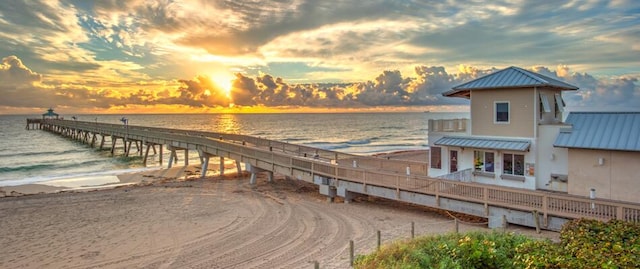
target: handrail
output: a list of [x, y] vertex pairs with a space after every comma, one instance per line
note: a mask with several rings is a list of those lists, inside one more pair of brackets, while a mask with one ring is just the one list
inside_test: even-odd
[[[409, 160], [388, 160], [376, 157], [357, 155], [293, 144], [245, 135], [203, 131], [199, 131], [129, 125], [66, 120], [52, 119], [46, 119], [43, 124], [52, 124], [69, 128], [86, 130], [101, 133], [109, 133], [116, 132], [120, 136], [132, 136], [136, 130], [147, 132], [159, 132], [220, 139], [226, 141], [232, 141], [235, 143], [251, 144], [258, 147], [263, 147], [290, 153], [294, 153], [300, 156], [312, 156], [317, 155], [319, 159], [328, 160], [340, 160], [344, 161], [351, 160], [356, 160], [360, 167], [373, 168], [398, 172], [404, 172], [408, 166], [412, 172], [424, 175], [428, 175], [428, 169], [427, 164]], [[129, 130], [123, 133], [117, 132], [122, 130]]]
[[[640, 222], [640, 204], [581, 197], [571, 195], [490, 185], [470, 182], [461, 182], [434, 178], [419, 174], [406, 175], [404, 172], [391, 169], [385, 170], [383, 164], [379, 167], [354, 167], [349, 160], [371, 160], [365, 157], [318, 149], [324, 156], [317, 159], [310, 155], [304, 156], [299, 153], [317, 149], [282, 142], [242, 135], [137, 126], [128, 126], [100, 123], [60, 120], [46, 120], [42, 123], [47, 127], [72, 128], [78, 131], [91, 132], [132, 139], [187, 148], [191, 147], [210, 153], [216, 153], [220, 150], [241, 158], [258, 161], [340, 180], [395, 189], [401, 191], [425, 194], [500, 207], [526, 211], [535, 211], [542, 214], [568, 218], [592, 218], [604, 220], [615, 219]], [[331, 154], [338, 157], [347, 158], [346, 163], [339, 160], [334, 164], [328, 161]], [[377, 158], [382, 162], [393, 161]]]

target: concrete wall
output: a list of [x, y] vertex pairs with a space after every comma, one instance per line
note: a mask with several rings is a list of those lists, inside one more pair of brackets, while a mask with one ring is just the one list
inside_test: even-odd
[[[640, 189], [640, 152], [632, 152], [580, 149], [569, 149], [569, 174], [568, 193], [570, 194], [588, 197], [591, 188], [596, 189], [596, 197], [599, 198], [640, 203], [640, 195], [637, 194]], [[603, 160], [602, 165], [598, 162], [601, 158]]]
[[[337, 190], [336, 194], [346, 198], [350, 192], [355, 193], [401, 201], [430, 207], [459, 212], [476, 216], [485, 217], [489, 218], [489, 226], [493, 228], [501, 227], [503, 215], [507, 222], [530, 227], [536, 227], [534, 215], [530, 212], [525, 212], [517, 210], [491, 206], [486, 207], [481, 203], [475, 203], [425, 194], [405, 191], [397, 191], [391, 188], [387, 188], [369, 185], [364, 186], [363, 184], [340, 180], [336, 180], [336, 186]], [[542, 215], [538, 215], [542, 229], [559, 231], [563, 225], [568, 219], [550, 216], [545, 221]]]
[[[535, 132], [534, 128], [538, 114], [537, 109], [538, 97], [536, 93], [532, 88], [527, 89], [508, 89], [486, 90], [471, 91], [471, 107], [472, 135], [496, 136], [505, 137], [535, 137]], [[509, 102], [509, 123], [494, 123], [495, 107], [495, 102], [505, 101]]]
[[[565, 175], [568, 176], [568, 149], [553, 147], [553, 145], [560, 129], [568, 127], [567, 125], [555, 124], [557, 125], [542, 125], [538, 126], [537, 152], [536, 167], [536, 188], [539, 189], [549, 190], [563, 192], [567, 192], [568, 184], [561, 175]], [[553, 175], [557, 177], [554, 178], [550, 177]]]

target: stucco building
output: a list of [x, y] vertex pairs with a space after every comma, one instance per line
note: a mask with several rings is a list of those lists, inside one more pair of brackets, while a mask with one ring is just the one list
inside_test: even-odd
[[578, 90], [576, 86], [540, 74], [516, 67], [510, 67], [454, 87], [443, 96], [470, 99], [470, 119], [430, 120], [429, 125], [430, 163], [429, 176], [533, 190], [543, 190], [567, 193], [583, 196], [595, 195], [600, 198], [640, 203], [640, 198], [636, 194], [640, 189], [640, 113], [602, 113], [598, 112], [582, 113], [571, 112], [564, 123], [563, 114], [565, 105], [561, 92]]

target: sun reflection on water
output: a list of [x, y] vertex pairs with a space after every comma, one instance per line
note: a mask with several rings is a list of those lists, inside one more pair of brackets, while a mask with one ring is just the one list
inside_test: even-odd
[[214, 118], [213, 126], [215, 131], [220, 132], [227, 133], [240, 134], [241, 128], [240, 124], [238, 122], [237, 115], [233, 114], [221, 114], [217, 116], [219, 117]]

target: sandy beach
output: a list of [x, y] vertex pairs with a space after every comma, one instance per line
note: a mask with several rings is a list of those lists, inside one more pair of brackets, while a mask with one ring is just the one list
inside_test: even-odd
[[[256, 186], [249, 185], [247, 174], [200, 179], [188, 176], [197, 174], [199, 168], [191, 166], [145, 172], [121, 176], [122, 182], [144, 182], [100, 190], [69, 191], [0, 198], [0, 268], [313, 268], [313, 261], [318, 261], [321, 268], [349, 268], [349, 240], [353, 240], [357, 253], [363, 254], [376, 250], [376, 231], [380, 230], [383, 243], [410, 238], [412, 221], [417, 235], [453, 232], [454, 222], [446, 212], [389, 201], [363, 197], [347, 205], [338, 199], [332, 203], [318, 193], [318, 188], [312, 184], [277, 176], [273, 182], [266, 182], [266, 175], [259, 175]], [[532, 229], [511, 226], [508, 230], [538, 237], [557, 238], [559, 234], [552, 232], [537, 234]], [[484, 224], [462, 224], [460, 230], [488, 230]], [[9, 188], [2, 188], [3, 193], [10, 194]], [[34, 189], [35, 193], [48, 191], [41, 189]]]

